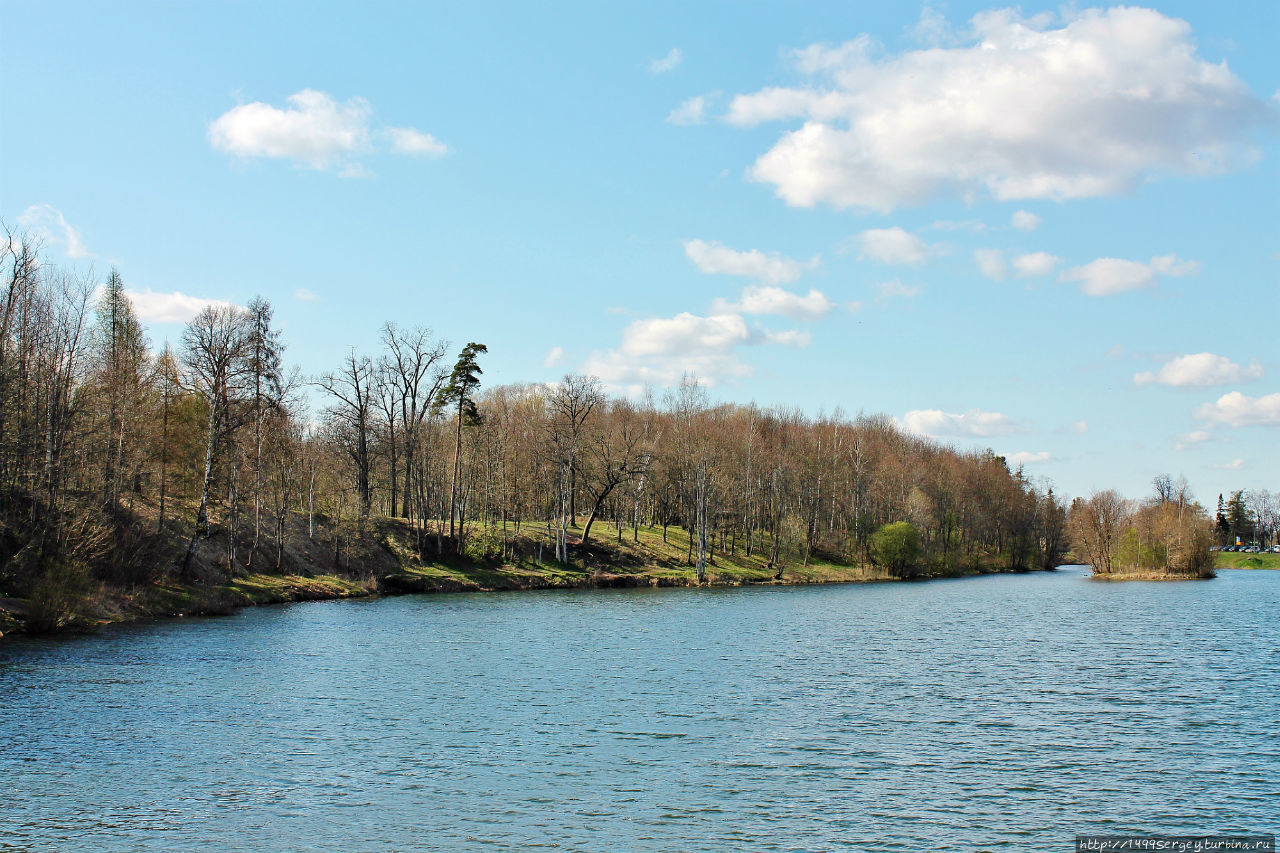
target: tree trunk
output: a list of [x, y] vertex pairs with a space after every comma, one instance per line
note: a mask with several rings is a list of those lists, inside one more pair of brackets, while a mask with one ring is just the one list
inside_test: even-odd
[[217, 403], [210, 403], [205, 463], [201, 494], [196, 515], [195, 526], [183, 563], [183, 575], [188, 575], [198, 542], [202, 532], [208, 534], [208, 510], [210, 486], [212, 477], [213, 461], [216, 449], [217, 423]]

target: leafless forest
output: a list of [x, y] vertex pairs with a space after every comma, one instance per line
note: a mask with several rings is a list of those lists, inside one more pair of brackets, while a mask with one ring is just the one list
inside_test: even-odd
[[[377, 352], [339, 351], [314, 374], [284, 371], [283, 342], [268, 302], [206, 308], [187, 325], [177, 347], [153, 348], [114, 269], [105, 284], [44, 262], [37, 241], [14, 233], [5, 252], [0, 332], [0, 591], [19, 595], [66, 578], [112, 583], [207, 582], [248, 570], [268, 573], [279, 566], [290, 536], [331, 544], [335, 556], [379, 519], [398, 519], [419, 561], [480, 558], [570, 564], [588, 548], [648, 532], [687, 531], [687, 564], [701, 581], [718, 554], [756, 555], [778, 569], [815, 560], [849, 564], [880, 562], [905, 575], [951, 567], [1029, 569], [1053, 567], [1066, 550], [1069, 527], [1093, 557], [1091, 542], [1113, 542], [1095, 557], [1108, 562], [1134, 520], [1132, 508], [1109, 513], [1099, 497], [1079, 502], [1070, 526], [1066, 507], [1052, 492], [990, 452], [964, 452], [901, 431], [883, 415], [807, 415], [797, 410], [715, 403], [693, 376], [668, 393], [631, 399], [608, 395], [593, 377], [570, 375], [557, 384], [484, 385], [485, 345], [452, 346], [423, 327], [386, 324]], [[1177, 508], [1178, 519], [1150, 536], [1175, 543], [1181, 561], [1205, 515], [1184, 489], [1157, 502]], [[182, 544], [155, 559], [157, 541]]]

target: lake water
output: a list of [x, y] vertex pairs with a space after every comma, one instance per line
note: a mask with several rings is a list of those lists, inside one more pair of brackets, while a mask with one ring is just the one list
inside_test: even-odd
[[1226, 571], [1210, 582], [1102, 584], [1069, 567], [1054, 573], [919, 583], [773, 588], [476, 594], [315, 603], [245, 610], [233, 616], [111, 629], [96, 635], [0, 642], [0, 850], [545, 850], [575, 851], [1070, 850], [1075, 833], [1276, 831], [1280, 824], [1280, 573]]

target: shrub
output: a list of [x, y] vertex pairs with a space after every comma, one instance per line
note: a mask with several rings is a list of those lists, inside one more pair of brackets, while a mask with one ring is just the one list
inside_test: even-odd
[[915, 566], [921, 551], [920, 538], [914, 526], [908, 522], [902, 521], [884, 525], [871, 536], [870, 549], [873, 562], [877, 565], [888, 569], [899, 576], [906, 576], [909, 570]]

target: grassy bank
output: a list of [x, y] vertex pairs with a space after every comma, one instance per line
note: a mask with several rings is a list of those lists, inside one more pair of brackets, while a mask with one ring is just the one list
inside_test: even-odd
[[1172, 581], [1205, 580], [1211, 579], [1216, 576], [1213, 569], [1207, 569], [1194, 573], [1165, 570], [1142, 569], [1136, 570], [1114, 571], [1110, 573], [1097, 573], [1090, 575], [1093, 580], [1110, 582], [1129, 581]]
[[1257, 554], [1219, 551], [1214, 553], [1215, 568], [1224, 569], [1265, 569], [1280, 570], [1280, 554], [1262, 553]]
[[[463, 555], [448, 541], [428, 537], [420, 556], [416, 531], [403, 519], [370, 519], [362, 532], [319, 523], [313, 532], [301, 516], [290, 519], [283, 551], [266, 546], [256, 554], [251, 567], [238, 564], [228, 571], [226, 532], [217, 532], [202, 544], [184, 582], [177, 568], [185, 551], [187, 530], [176, 523], [153, 533], [126, 574], [136, 578], [132, 583], [91, 581], [91, 572], [69, 573], [35, 583], [23, 594], [0, 596], [0, 635], [17, 632], [37, 633], [86, 630], [113, 623], [170, 617], [225, 614], [244, 606], [386, 594], [585, 588], [697, 586], [696, 568], [690, 564], [689, 533], [678, 527], [633, 529], [597, 524], [584, 547], [578, 527], [569, 532], [571, 560], [566, 564], [551, 559], [543, 527], [471, 527]], [[884, 568], [787, 554], [780, 569], [770, 565], [764, 541], [748, 557], [741, 541], [715, 553], [707, 567], [706, 586], [874, 582], [898, 579]], [[935, 568], [916, 577], [953, 577], [1002, 571], [997, 561], [988, 559], [969, 565]], [[135, 520], [139, 528], [152, 529], [153, 520], [144, 513]]]

